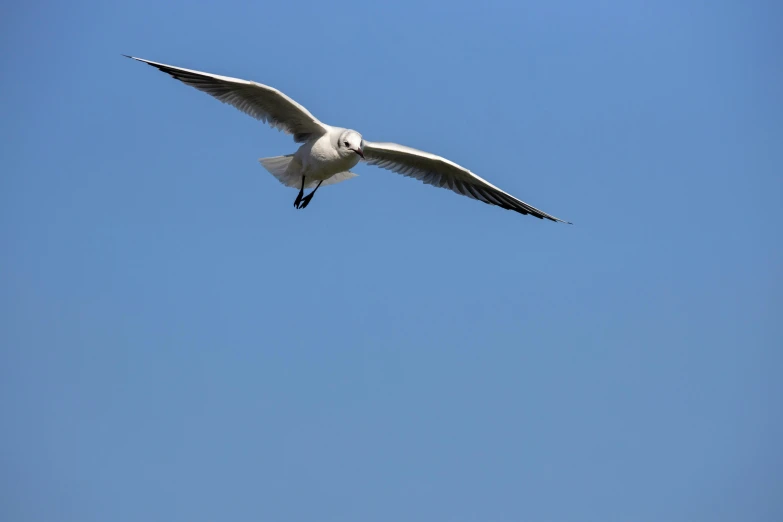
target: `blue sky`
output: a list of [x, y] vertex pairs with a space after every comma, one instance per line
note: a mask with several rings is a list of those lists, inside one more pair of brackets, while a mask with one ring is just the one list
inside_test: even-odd
[[[9, 521], [523, 521], [771, 521], [783, 519], [783, 484], [781, 219], [783, 111], [782, 8], [776, 3], [666, 1], [493, 3], [153, 2], [76, 2], [9, 5], [0, 20], [2, 86], [0, 129], [0, 518]], [[306, 211], [292, 208], [296, 191], [281, 186], [256, 160], [296, 149], [288, 137], [120, 53], [267, 83], [286, 92], [327, 123], [358, 129], [368, 140], [397, 142], [446, 156], [547, 212], [575, 222], [573, 226], [554, 224], [488, 206], [373, 167], [358, 166], [358, 178], [320, 190]]]

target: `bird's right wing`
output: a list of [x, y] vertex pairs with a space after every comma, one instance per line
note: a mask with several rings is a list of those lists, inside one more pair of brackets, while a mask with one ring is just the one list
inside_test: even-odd
[[313, 135], [320, 135], [328, 131], [328, 127], [315, 118], [307, 109], [277, 89], [254, 82], [171, 66], [135, 57], [124, 55], [130, 58], [148, 64], [193, 87], [214, 97], [222, 102], [229, 104], [245, 113], [282, 131], [293, 135], [295, 142], [305, 142]]
[[489, 204], [494, 205], [523, 214], [529, 214], [541, 219], [545, 218], [556, 222], [571, 223], [548, 214], [520, 200], [500, 189], [463, 167], [451, 161], [436, 155], [393, 143], [385, 143], [363, 142], [363, 152], [368, 164], [378, 166], [406, 176], [415, 178], [434, 186], [450, 189], [454, 192]]

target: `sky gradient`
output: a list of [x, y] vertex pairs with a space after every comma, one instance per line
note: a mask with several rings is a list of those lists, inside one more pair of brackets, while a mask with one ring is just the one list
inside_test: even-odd
[[[2, 92], [0, 112], [0, 520], [9, 521], [501, 522], [506, 521], [783, 521], [783, 383], [783, 247], [780, 212], [783, 195], [783, 10], [778, 2], [562, 1], [508, 4], [407, 1], [385, 3], [235, 2], [75, 2], [8, 4], [0, 17]], [[357, 129], [367, 140], [396, 142], [445, 156], [534, 206], [572, 222], [571, 226], [542, 221], [480, 203], [377, 168], [359, 165], [355, 179], [321, 189], [305, 211], [292, 208], [296, 191], [282, 186], [258, 164], [257, 158], [292, 153], [296, 146], [288, 137], [120, 53], [269, 84], [292, 96], [325, 123]]]

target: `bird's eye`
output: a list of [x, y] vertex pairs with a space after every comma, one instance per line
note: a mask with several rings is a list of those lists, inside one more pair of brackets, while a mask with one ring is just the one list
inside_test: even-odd
[[344, 146], [347, 147], [349, 147], [349, 143], [348, 142], [344, 142]]

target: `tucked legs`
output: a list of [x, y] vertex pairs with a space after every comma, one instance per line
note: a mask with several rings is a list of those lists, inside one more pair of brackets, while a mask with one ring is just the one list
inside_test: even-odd
[[300, 204], [303, 198], [305, 181], [305, 175], [303, 175], [302, 178], [301, 187], [299, 192], [295, 200], [294, 205], [297, 209], [302, 208]]
[[304, 189], [306, 182], [306, 175], [302, 175], [301, 187], [299, 192], [294, 202], [294, 206], [298, 209], [302, 209], [306, 208], [323, 181], [321, 179], [311, 193], [304, 197]]

